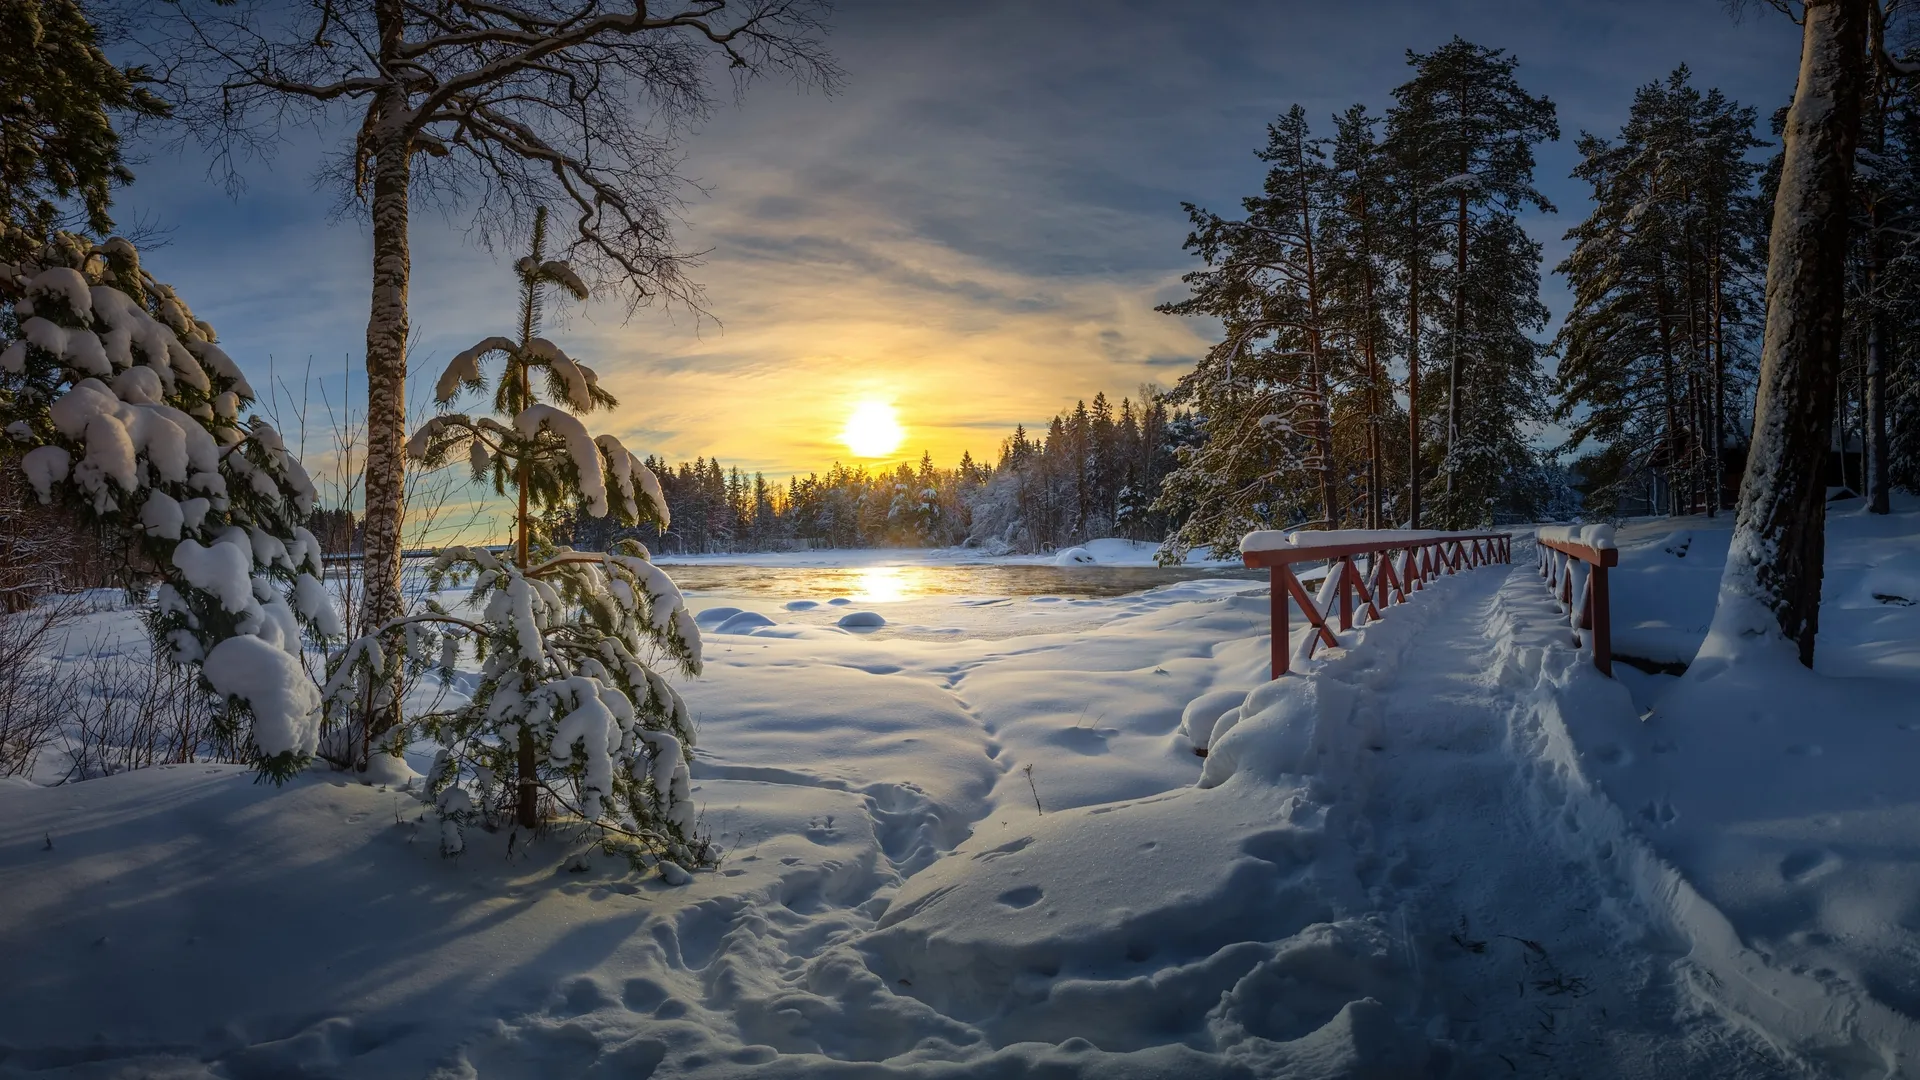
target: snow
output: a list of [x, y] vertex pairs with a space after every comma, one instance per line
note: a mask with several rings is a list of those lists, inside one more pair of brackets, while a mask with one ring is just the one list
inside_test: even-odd
[[854, 629], [869, 629], [882, 627], [888, 624], [884, 616], [877, 612], [869, 611], [854, 611], [841, 616], [837, 621], [837, 625], [843, 628]]
[[106, 376], [111, 374], [112, 367], [99, 338], [89, 329], [63, 327], [37, 315], [21, 321], [20, 330], [25, 341], [52, 354], [61, 361], [89, 375]]
[[313, 624], [316, 631], [323, 636], [336, 637], [345, 633], [344, 623], [325, 585], [311, 574], [303, 572], [297, 577], [294, 594], [294, 604], [301, 616]]
[[221, 454], [206, 429], [183, 412], [163, 404], [143, 404], [123, 401], [101, 381], [89, 378], [75, 383], [49, 410], [55, 429], [68, 438], [85, 442], [86, 452], [73, 466], [73, 477], [85, 490], [98, 496], [106, 494], [105, 481], [110, 479], [121, 491], [132, 492], [139, 484], [137, 455], [143, 455], [165, 482], [184, 483], [197, 476], [217, 478]]
[[41, 270], [27, 281], [26, 291], [29, 298], [54, 298], [65, 304], [75, 318], [86, 319], [92, 312], [92, 297], [86, 280], [78, 271], [65, 267], [51, 267]]
[[580, 421], [566, 412], [546, 404], [534, 404], [521, 411], [515, 419], [515, 427], [523, 436], [532, 437], [544, 427], [563, 439], [578, 474], [580, 491], [589, 514], [595, 517], [605, 517], [608, 511], [608, 495], [598, 445]]
[[[954, 547], [950, 548], [886, 548], [830, 549], [789, 552], [760, 552], [707, 555], [661, 554], [655, 560], [664, 565], [705, 562], [719, 562], [748, 566], [785, 567], [866, 567], [958, 564], [1059, 565], [1060, 552], [1018, 555], [978, 548]], [[1113, 567], [1156, 567], [1155, 555], [1159, 548], [1155, 543], [1115, 538], [1093, 539], [1075, 549], [1092, 554], [1094, 565]], [[1189, 553], [1187, 566], [1241, 566], [1240, 558], [1213, 559], [1205, 548]]]
[[1447, 539], [1470, 534], [1428, 530], [1372, 530], [1366, 529], [1314, 530], [1301, 529], [1292, 531], [1266, 530], [1251, 532], [1243, 537], [1240, 547], [1243, 552], [1277, 551], [1303, 546], [1377, 544], [1385, 546]]
[[72, 461], [71, 455], [65, 448], [48, 445], [34, 448], [21, 457], [21, 467], [42, 504], [51, 502], [53, 485], [64, 481], [70, 473]]
[[318, 745], [320, 690], [306, 676], [298, 657], [261, 638], [244, 634], [224, 639], [207, 654], [201, 670], [206, 680], [220, 695], [247, 703], [253, 715], [253, 739], [263, 755], [270, 757], [289, 753], [297, 757], [314, 753]]
[[565, 389], [565, 399], [569, 407], [577, 412], [588, 412], [595, 406], [588, 389], [593, 381], [588, 370], [576, 365], [564, 351], [548, 339], [536, 337], [529, 341], [525, 351], [528, 362], [544, 365], [559, 378]]
[[185, 516], [179, 501], [157, 489], [150, 491], [141, 508], [139, 522], [147, 533], [164, 539], [181, 540]]
[[541, 273], [560, 284], [578, 299], [585, 299], [589, 294], [589, 288], [568, 263], [558, 260], [550, 260], [541, 264], [540, 269]]
[[1544, 526], [1537, 529], [1536, 534], [1539, 539], [1586, 546], [1601, 550], [1616, 548], [1616, 535], [1614, 526], [1606, 524], [1590, 524], [1571, 526]]
[[248, 547], [222, 540], [207, 547], [192, 539], [184, 539], [173, 549], [172, 562], [182, 573], [188, 584], [213, 594], [226, 611], [237, 613], [245, 611], [255, 603], [252, 579], [252, 561]]
[[464, 386], [480, 384], [479, 359], [493, 352], [513, 353], [516, 347], [512, 340], [501, 336], [491, 336], [454, 356], [437, 380], [435, 388], [435, 402], [441, 405], [449, 404]]
[[[0, 950], [21, 993], [0, 1018], [4, 1068], [88, 1068], [106, 1075], [841, 1077], [1891, 1076], [1920, 1053], [1910, 1002], [1920, 834], [1899, 692], [1920, 674], [1920, 609], [1871, 598], [1920, 579], [1920, 504], [1887, 520], [1840, 514], [1830, 522], [1829, 669], [1802, 675], [1696, 661], [1687, 678], [1601, 677], [1574, 646], [1530, 556], [1442, 578], [1284, 679], [1270, 683], [1266, 586], [1244, 580], [1193, 580], [1105, 600], [940, 596], [889, 603], [885, 633], [847, 634], [832, 623], [847, 607], [738, 593], [691, 596], [708, 640], [705, 677], [680, 686], [701, 729], [690, 771], [675, 746], [650, 746], [649, 768], [729, 851], [717, 872], [664, 861], [644, 877], [563, 828], [533, 836], [468, 826], [457, 857], [444, 858], [434, 813], [412, 796], [315, 770], [276, 792], [240, 768], [196, 763], [44, 789], [0, 788]], [[1687, 521], [1623, 526], [1614, 589], [1621, 620], [1704, 636], [1718, 524]], [[584, 717], [567, 741], [592, 749], [607, 718]], [[438, 747], [409, 751], [420, 770]]]
[[585, 758], [585, 773], [582, 785], [582, 812], [588, 820], [597, 820], [601, 816], [604, 798], [613, 791], [612, 756], [620, 747], [623, 733], [612, 712], [601, 699], [601, 686], [598, 681], [583, 675], [546, 682], [536, 693], [554, 698], [570, 709], [560, 720], [551, 743], [550, 758], [555, 764], [563, 765], [572, 760], [576, 750]]

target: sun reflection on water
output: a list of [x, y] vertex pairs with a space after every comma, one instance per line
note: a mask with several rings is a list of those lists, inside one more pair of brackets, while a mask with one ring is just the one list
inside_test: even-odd
[[924, 588], [915, 588], [904, 568], [896, 565], [858, 568], [853, 589], [855, 601], [875, 603], [894, 602], [927, 593]]

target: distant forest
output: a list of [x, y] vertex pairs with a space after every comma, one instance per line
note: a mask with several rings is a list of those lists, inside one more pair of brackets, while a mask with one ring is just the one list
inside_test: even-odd
[[632, 535], [659, 553], [721, 553], [809, 548], [974, 546], [996, 551], [1038, 552], [1110, 535], [1158, 543], [1185, 519], [1181, 507], [1156, 505], [1163, 479], [1175, 466], [1179, 449], [1193, 442], [1197, 424], [1150, 387], [1114, 406], [1103, 392], [1054, 417], [1043, 434], [1030, 434], [1023, 425], [1002, 441], [996, 462], [976, 461], [968, 451], [953, 468], [943, 468], [924, 453], [918, 463], [877, 470], [837, 463], [826, 471], [778, 481], [706, 458], [671, 464], [657, 456], [648, 459], [666, 494], [673, 520], [669, 528], [618, 529], [578, 511], [549, 515], [546, 527], [555, 541], [597, 551], [617, 539]]

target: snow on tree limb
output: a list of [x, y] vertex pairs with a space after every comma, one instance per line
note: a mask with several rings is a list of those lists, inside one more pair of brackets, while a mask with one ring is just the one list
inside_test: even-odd
[[449, 404], [462, 388], [478, 388], [483, 385], [479, 364], [482, 359], [496, 352], [512, 354], [516, 349], [511, 339], [499, 336], [491, 336], [455, 355], [436, 382], [435, 401], [442, 405]]

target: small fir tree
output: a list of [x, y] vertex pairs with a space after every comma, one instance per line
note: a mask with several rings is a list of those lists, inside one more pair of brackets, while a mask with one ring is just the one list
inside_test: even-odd
[[443, 817], [443, 851], [462, 850], [461, 825], [511, 813], [524, 828], [539, 824], [542, 797], [601, 829], [608, 844], [644, 862], [660, 861], [668, 879], [682, 879], [682, 867], [712, 864], [718, 851], [697, 832], [687, 769], [694, 737], [687, 706], [662, 675], [663, 668], [691, 676], [701, 671], [700, 637], [677, 588], [638, 542], [625, 539], [601, 554], [555, 546], [538, 526], [545, 511], [580, 504], [592, 516], [631, 525], [668, 525], [667, 504], [654, 473], [611, 435], [592, 436], [576, 415], [616, 404], [592, 372], [538, 333], [545, 293], [551, 285], [583, 300], [587, 291], [566, 263], [544, 259], [545, 213], [536, 216], [531, 255], [518, 261], [522, 312], [517, 337], [489, 337], [453, 358], [437, 385], [437, 401], [448, 407], [462, 391], [487, 389], [482, 363], [496, 356], [505, 361], [492, 389], [493, 417], [443, 412], [415, 432], [407, 451], [431, 469], [459, 460], [515, 503], [515, 540], [509, 552], [455, 546], [439, 552], [429, 574], [434, 586], [471, 580], [470, 616], [435, 606], [391, 621], [356, 643], [340, 659], [328, 688], [329, 700], [354, 703], [392, 683], [391, 650], [405, 663], [423, 667], [437, 645], [438, 666], [449, 673], [463, 646], [472, 648], [481, 670], [469, 703], [419, 718], [420, 729], [443, 746], [427, 777]]

